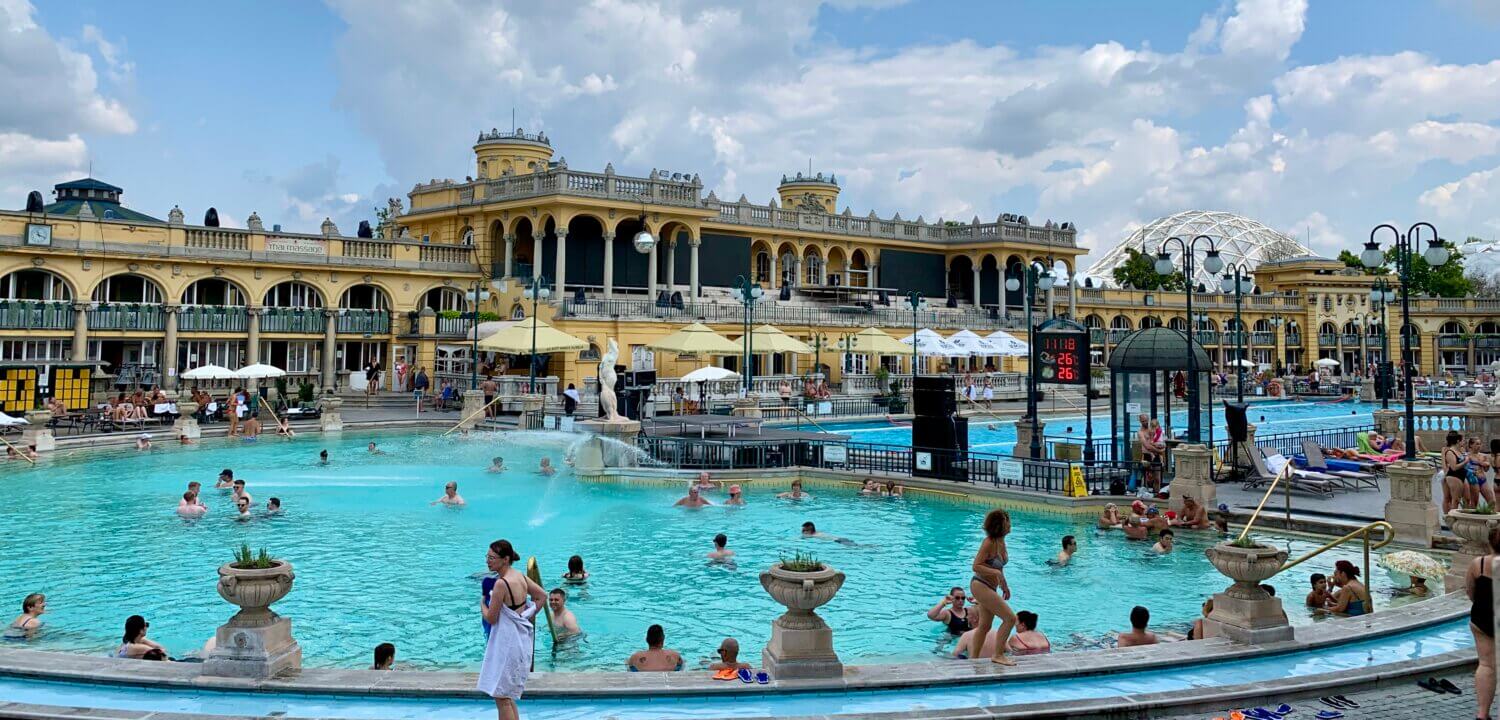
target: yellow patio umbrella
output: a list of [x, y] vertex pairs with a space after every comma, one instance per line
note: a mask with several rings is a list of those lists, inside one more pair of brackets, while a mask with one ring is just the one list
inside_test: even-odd
[[768, 324], [754, 329], [751, 336], [752, 350], [755, 354], [789, 352], [797, 354], [812, 354], [816, 351], [809, 345], [787, 335], [778, 328]]
[[912, 351], [911, 346], [905, 344], [876, 328], [872, 327], [864, 330], [849, 338], [847, 351], [851, 353], [878, 355], [909, 355]]
[[723, 337], [704, 324], [695, 322], [682, 328], [678, 331], [646, 346], [650, 351], [675, 352], [680, 354], [737, 355], [742, 351], [741, 344]]
[[553, 327], [532, 317], [517, 322], [478, 341], [478, 349], [509, 354], [551, 353], [584, 350], [588, 348], [588, 343]]

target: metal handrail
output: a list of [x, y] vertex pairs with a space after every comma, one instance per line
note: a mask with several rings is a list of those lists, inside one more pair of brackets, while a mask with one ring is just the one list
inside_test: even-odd
[[[1292, 463], [1289, 459], [1287, 463], [1274, 477], [1262, 499], [1251, 516], [1244, 529], [1235, 542], [1239, 543], [1244, 541], [1271, 495], [1284, 478], [1289, 477], [1292, 471]], [[1290, 483], [1287, 487], [1287, 501], [1288, 525], [1290, 525]]]
[[[1386, 520], [1372, 522], [1324, 545], [1294, 560], [1287, 562], [1279, 569], [1278, 573], [1285, 571], [1333, 548], [1359, 537], [1363, 538], [1365, 545], [1365, 566], [1364, 571], [1368, 578], [1369, 566], [1368, 551], [1381, 548], [1395, 540], [1395, 530]], [[1383, 531], [1383, 537], [1377, 544], [1371, 545], [1369, 541], [1369, 532], [1377, 528]]]

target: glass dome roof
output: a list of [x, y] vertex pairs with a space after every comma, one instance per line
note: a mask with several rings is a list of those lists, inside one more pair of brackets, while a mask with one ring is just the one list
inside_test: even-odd
[[[1225, 264], [1238, 263], [1252, 271], [1262, 263], [1315, 253], [1291, 237], [1246, 217], [1222, 211], [1190, 210], [1163, 217], [1144, 225], [1102, 256], [1086, 273], [1105, 285], [1113, 286], [1112, 271], [1130, 259], [1127, 249], [1132, 248], [1153, 256], [1161, 250], [1163, 241], [1172, 236], [1188, 241], [1201, 234], [1212, 238]], [[1195, 253], [1194, 284], [1203, 284], [1210, 289], [1217, 288], [1219, 279], [1204, 269], [1203, 261], [1209, 243], [1201, 241]], [[1166, 249], [1176, 266], [1181, 268], [1181, 249], [1174, 241]]]

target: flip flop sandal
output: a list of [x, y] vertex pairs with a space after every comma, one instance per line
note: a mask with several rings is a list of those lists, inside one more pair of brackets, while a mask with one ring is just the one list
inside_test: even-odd
[[737, 679], [737, 674], [735, 670], [731, 668], [726, 668], [717, 671], [713, 677], [713, 679], [723, 681], [731, 681]]
[[1320, 710], [1315, 717], [1319, 720], [1337, 720], [1346, 716], [1343, 713], [1338, 711]]
[[762, 671], [755, 674], [755, 682], [761, 685], [767, 685], [770, 681], [770, 676], [766, 672]]
[[1462, 695], [1462, 690], [1452, 682], [1445, 678], [1438, 680], [1438, 685], [1451, 694]]
[[1338, 695], [1333, 698], [1343, 703], [1350, 708], [1356, 708], [1361, 707], [1359, 703], [1349, 699], [1343, 695]]
[[1294, 708], [1288, 704], [1282, 703], [1272, 712], [1284, 716], [1290, 714], [1294, 711]]
[[1346, 709], [1349, 707], [1343, 704], [1342, 704], [1332, 697], [1330, 696], [1319, 697], [1319, 701], [1328, 706], [1339, 710]]
[[736, 675], [743, 684], [753, 684], [754, 680], [751, 670], [747, 668], [739, 668]]
[[1422, 688], [1440, 694], [1447, 694], [1445, 690], [1439, 685], [1435, 679], [1431, 678], [1428, 678], [1423, 680], [1419, 680], [1416, 684]]
[[1280, 720], [1280, 716], [1262, 707], [1257, 707], [1243, 711], [1245, 716], [1254, 720]]

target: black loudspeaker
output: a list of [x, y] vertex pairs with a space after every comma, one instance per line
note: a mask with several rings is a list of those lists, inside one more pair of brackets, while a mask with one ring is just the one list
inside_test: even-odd
[[957, 409], [952, 376], [918, 376], [914, 379], [912, 413], [918, 417], [949, 418], [956, 414]]
[[1243, 403], [1234, 403], [1224, 400], [1226, 422], [1230, 439], [1234, 442], [1244, 442], [1248, 440], [1247, 417], [1247, 405]]

